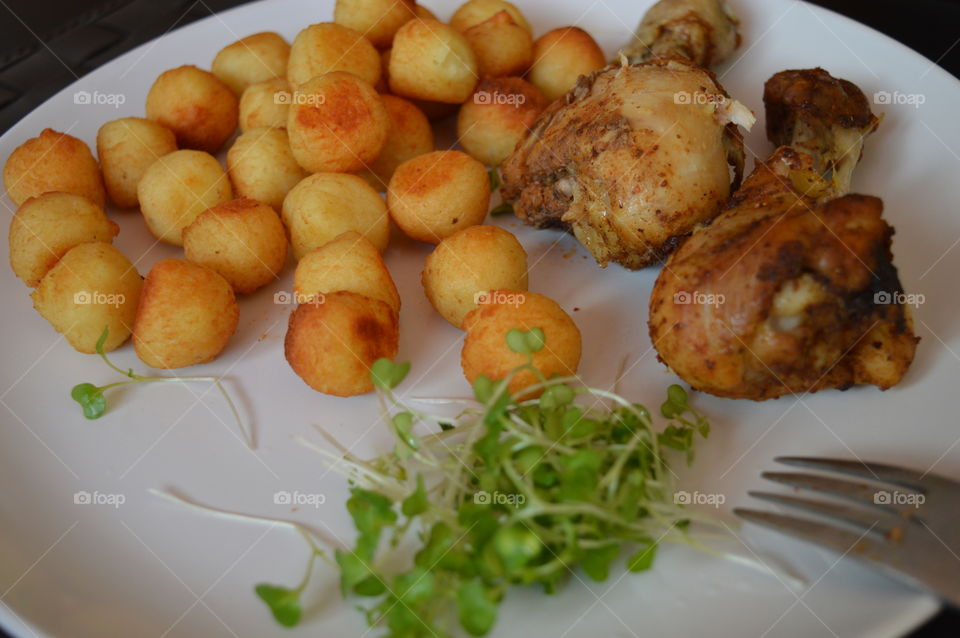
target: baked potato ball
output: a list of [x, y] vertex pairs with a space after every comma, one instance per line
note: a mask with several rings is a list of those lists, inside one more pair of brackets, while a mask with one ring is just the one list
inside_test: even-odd
[[75, 137], [47, 128], [39, 136], [28, 140], [14, 150], [5, 162], [3, 174], [5, 188], [10, 199], [18, 206], [30, 198], [52, 191], [74, 193], [86, 197], [101, 207], [105, 204], [105, 193], [98, 165], [86, 144]]
[[187, 260], [216, 271], [240, 294], [250, 293], [275, 279], [284, 266], [287, 253], [287, 237], [282, 222], [273, 208], [262, 202], [241, 198], [217, 205], [204, 211], [183, 231], [184, 249]]
[[607, 65], [605, 57], [597, 42], [585, 31], [577, 27], [570, 26], [554, 29], [544, 34], [534, 42], [533, 61], [527, 78], [541, 90], [549, 101], [558, 99], [574, 86], [579, 76], [588, 74]]
[[191, 65], [186, 65], [166, 71], [159, 76], [149, 90], [146, 103], [146, 117], [174, 131], [179, 147], [216, 153], [233, 134], [238, 123], [238, 99], [231, 89], [213, 74]]
[[379, 191], [385, 191], [391, 177], [398, 166], [409, 159], [435, 150], [433, 132], [427, 117], [412, 103], [404, 99], [391, 95], [382, 95], [382, 99], [390, 121], [386, 140], [378, 157], [368, 165], [368, 169], [358, 174]]
[[194, 150], [178, 150], [159, 159], [149, 167], [138, 184], [138, 197], [145, 222], [154, 236], [165, 243], [182, 246], [182, 230], [206, 209], [232, 199], [232, 192], [229, 179], [217, 160], [206, 152]]
[[130, 117], [110, 121], [101, 126], [97, 135], [97, 150], [107, 194], [112, 202], [120, 208], [130, 208], [138, 205], [137, 187], [141, 178], [152, 163], [161, 157], [177, 150], [176, 137], [172, 131], [154, 121], [142, 118]]
[[454, 28], [435, 20], [414, 19], [403, 25], [395, 35], [389, 62], [389, 84], [392, 92], [404, 97], [448, 103], [461, 103], [469, 97], [475, 87], [478, 76], [477, 60], [466, 38]]
[[457, 328], [461, 327], [467, 314], [478, 306], [478, 302], [489, 290], [501, 290], [526, 291], [528, 286], [528, 269], [526, 252], [513, 234], [497, 226], [479, 225], [463, 229], [444, 239], [427, 258], [422, 275], [422, 282], [427, 298], [441, 316]]
[[415, 0], [337, 0], [334, 9], [334, 22], [338, 24], [355, 30], [365, 35], [375, 47], [381, 48], [390, 46], [395, 33], [402, 25], [414, 17]]
[[395, 284], [377, 248], [365, 237], [355, 231], [348, 231], [308, 253], [298, 262], [294, 277], [295, 298], [300, 303], [323, 298], [327, 294], [340, 290], [346, 290], [384, 301], [399, 314], [400, 298]]
[[239, 123], [241, 131], [247, 131], [254, 128], [275, 127], [283, 128], [287, 126], [287, 121], [292, 92], [289, 82], [283, 77], [277, 77], [248, 86], [241, 96], [239, 103]]
[[387, 205], [391, 218], [410, 237], [416, 240], [436, 244], [463, 228], [482, 223], [488, 212], [490, 195], [490, 182], [485, 167], [479, 161], [460, 151], [444, 150], [420, 155], [400, 165], [394, 173], [387, 190]]
[[[540, 294], [521, 291], [497, 290], [488, 292], [479, 300], [481, 305], [466, 316], [463, 325], [466, 335], [461, 355], [462, 368], [467, 379], [472, 384], [479, 376], [484, 375], [493, 380], [503, 379], [514, 369], [527, 361], [527, 355], [513, 352], [506, 343], [506, 335], [511, 329], [528, 330], [539, 327], [545, 335], [544, 347], [532, 355], [534, 367], [545, 377], [572, 375], [576, 372], [581, 354], [581, 334], [572, 319], [556, 302]], [[532, 371], [525, 370], [513, 376], [507, 387], [513, 395], [520, 394], [523, 389], [540, 381]], [[525, 396], [539, 395], [539, 392], [529, 392]]]
[[85, 197], [71, 193], [50, 192], [28, 199], [12, 216], [8, 236], [11, 267], [14, 273], [30, 287], [36, 287], [44, 276], [64, 254], [77, 245], [86, 242], [98, 242], [111, 243], [119, 231], [119, 226], [107, 218], [102, 208]]
[[472, 156], [488, 166], [497, 166], [509, 156], [548, 103], [542, 92], [533, 85], [519, 77], [485, 78], [481, 80], [473, 97], [461, 106], [457, 120], [457, 133], [460, 145]]
[[373, 390], [370, 369], [375, 360], [383, 357], [392, 358], [397, 355], [399, 340], [399, 327], [397, 314], [386, 302], [349, 291], [337, 291], [324, 296], [323, 303], [309, 303], [298, 306], [291, 314], [285, 340], [285, 356], [292, 369], [312, 388], [322, 393], [344, 397], [368, 393]]
[[156, 263], [148, 274], [144, 282], [134, 324], [133, 341], [137, 356], [149, 367], [169, 369], [183, 367], [212, 361], [220, 354], [237, 327], [239, 318], [239, 308], [232, 288], [226, 280], [213, 270], [182, 259], [165, 259]]
[[501, 11], [490, 18], [463, 31], [465, 36], [476, 56], [480, 77], [494, 77], [520, 75], [526, 71], [533, 59], [533, 40], [529, 30], [518, 24], [507, 11]]
[[274, 32], [262, 32], [247, 36], [221, 49], [214, 58], [211, 69], [213, 74], [225, 84], [239, 97], [248, 86], [259, 82], [286, 75], [287, 64], [290, 51], [290, 46], [283, 37]]
[[292, 45], [287, 68], [287, 78], [294, 87], [307, 82], [315, 77], [336, 71], [340, 71], [352, 73], [372, 85], [376, 84], [381, 73], [380, 56], [371, 42], [358, 31], [336, 23], [321, 23], [308, 26], [299, 32]]
[[386, 140], [390, 120], [382, 99], [369, 83], [348, 72], [332, 72], [315, 78], [295, 88], [288, 116], [287, 129], [293, 154], [299, 164], [309, 172], [357, 172], [377, 158]]
[[257, 128], [249, 130], [238, 137], [227, 153], [227, 170], [235, 193], [239, 196], [257, 200], [271, 206], [279, 212], [285, 196], [295, 185], [307, 175], [294, 158], [285, 129], [269, 128]]
[[351, 174], [331, 173], [316, 173], [305, 178], [289, 192], [282, 205], [282, 218], [289, 235], [294, 256], [298, 261], [312, 250], [325, 244], [345, 232], [353, 230], [365, 236], [381, 252], [386, 249], [390, 234], [389, 218], [383, 199], [374, 189], [361, 178]]
[[109, 332], [103, 346], [105, 352], [114, 350], [127, 340], [132, 331], [143, 282], [135, 267], [122, 253], [109, 243], [89, 242], [75, 245], [47, 272], [32, 295], [34, 307], [78, 351], [91, 354], [96, 352], [96, 345], [106, 328]]
[[532, 32], [531, 26], [522, 13], [515, 5], [505, 0], [470, 0], [458, 8], [450, 20], [450, 25], [461, 32], [486, 21], [502, 11], [506, 11], [514, 22], [529, 32]]

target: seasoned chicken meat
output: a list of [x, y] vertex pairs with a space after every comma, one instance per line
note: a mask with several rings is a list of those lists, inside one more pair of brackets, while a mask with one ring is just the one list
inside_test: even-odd
[[709, 67], [719, 64], [729, 56], [739, 46], [739, 37], [736, 27], [739, 22], [725, 0], [674, 0], [659, 2], [648, 10], [636, 32], [634, 40], [621, 51], [631, 64], [646, 62], [655, 58], [684, 58], [700, 66]]
[[872, 196], [842, 194], [849, 183], [849, 170], [859, 157], [863, 138], [878, 124], [860, 90], [850, 83], [837, 80], [817, 69], [779, 73], [767, 83], [765, 99], [771, 140], [798, 145], [780, 147], [767, 162], [759, 164], [716, 219], [693, 233], [667, 261], [652, 292], [649, 325], [651, 338], [661, 360], [694, 388], [720, 396], [761, 400], [787, 395], [869, 383], [886, 389], [899, 382], [913, 359], [917, 341], [891, 252], [892, 229], [882, 218], [882, 201]]
[[[519, 219], [538, 227], [558, 227], [570, 230], [602, 266], [612, 261], [634, 270], [663, 260], [696, 225], [714, 217], [739, 182], [743, 166], [743, 147], [737, 124], [750, 128], [754, 121], [753, 113], [729, 96], [711, 73], [695, 63], [698, 59], [716, 63], [732, 49], [736, 33], [731, 21], [727, 30], [695, 27], [696, 36], [684, 29], [701, 17], [710, 23], [726, 15], [719, 0], [663, 0], [651, 9], [640, 30], [643, 38], [629, 48], [632, 54], [648, 61], [633, 65], [622, 61], [581, 78], [568, 94], [548, 106], [501, 168], [503, 200], [511, 202]], [[686, 51], [697, 60], [664, 56], [681, 56]]]

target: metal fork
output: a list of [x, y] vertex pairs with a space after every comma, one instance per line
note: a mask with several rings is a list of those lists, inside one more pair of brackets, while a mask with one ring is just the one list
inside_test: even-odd
[[817, 515], [830, 523], [759, 510], [736, 508], [733, 513], [747, 521], [776, 530], [862, 561], [907, 584], [928, 591], [954, 607], [960, 607], [960, 483], [944, 477], [879, 463], [805, 457], [777, 457], [775, 461], [790, 466], [857, 477], [851, 480], [801, 472], [763, 472], [762, 478], [794, 488], [794, 492], [807, 491], [835, 497], [851, 504], [762, 491], [749, 491], [750, 496], [788, 508], [797, 509]]

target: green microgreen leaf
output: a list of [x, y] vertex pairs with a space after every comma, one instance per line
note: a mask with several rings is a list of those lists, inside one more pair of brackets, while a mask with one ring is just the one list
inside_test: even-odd
[[490, 191], [496, 191], [500, 186], [500, 180], [497, 169], [498, 168], [494, 167], [488, 170], [488, 174], [490, 185]]
[[657, 544], [650, 544], [631, 556], [627, 561], [627, 570], [634, 572], [638, 572], [648, 570], [652, 566], [655, 556], [657, 548]]
[[401, 383], [408, 373], [410, 369], [410, 362], [405, 362], [397, 364], [387, 358], [380, 358], [374, 362], [371, 368], [371, 376], [374, 386], [384, 391], [388, 391], [393, 389]]
[[104, 395], [102, 389], [89, 383], [82, 383], [73, 387], [71, 391], [71, 397], [81, 405], [84, 416], [88, 419], [96, 419], [102, 416], [106, 409], [106, 400]]
[[482, 582], [478, 578], [463, 582], [457, 591], [457, 601], [460, 623], [467, 632], [474, 636], [484, 636], [492, 629], [497, 617], [497, 605], [492, 600]]
[[507, 202], [503, 202], [491, 210], [490, 215], [495, 217], [500, 216], [510, 215], [514, 214], [514, 210], [513, 205]]
[[276, 621], [284, 627], [294, 627], [299, 623], [302, 613], [299, 597], [301, 592], [295, 589], [291, 589], [281, 586], [262, 583], [255, 587], [256, 594], [269, 608]]
[[425, 488], [423, 476], [418, 474], [416, 480], [417, 489], [402, 501], [401, 510], [404, 515], [408, 517], [412, 517], [421, 514], [427, 510], [429, 506], [429, 502]]

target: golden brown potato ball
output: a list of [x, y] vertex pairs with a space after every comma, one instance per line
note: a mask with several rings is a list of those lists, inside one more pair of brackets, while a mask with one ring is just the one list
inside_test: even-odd
[[180, 147], [216, 153], [233, 134], [238, 124], [238, 99], [231, 89], [211, 73], [191, 65], [186, 65], [166, 71], [159, 76], [149, 90], [146, 103], [146, 116], [172, 130]]
[[463, 229], [444, 239], [427, 258], [422, 276], [422, 283], [427, 297], [439, 314], [456, 327], [461, 327], [465, 316], [478, 306], [478, 298], [488, 291], [502, 289], [526, 292], [528, 284], [527, 255], [519, 241], [509, 232], [499, 227], [488, 225], [478, 225]]
[[103, 345], [104, 351], [111, 351], [126, 341], [132, 332], [143, 280], [130, 261], [111, 244], [100, 242], [89, 242], [73, 246], [46, 274], [32, 295], [34, 307], [77, 350], [84, 353], [95, 353], [97, 343], [106, 327], [110, 332]]
[[166, 243], [183, 246], [182, 230], [206, 209], [232, 199], [232, 192], [229, 179], [217, 160], [211, 154], [195, 150], [179, 150], [162, 157], [149, 167], [138, 185], [138, 197], [145, 222], [155, 237]]
[[232, 287], [222, 276], [210, 269], [182, 259], [165, 259], [156, 263], [145, 279], [134, 325], [133, 340], [137, 355], [146, 365], [156, 368], [179, 368], [212, 361], [220, 354], [235, 331], [239, 320], [239, 309]]
[[488, 212], [490, 193], [489, 179], [484, 165], [461, 151], [447, 150], [428, 153], [409, 160], [398, 167], [390, 181], [387, 193], [387, 205], [391, 217], [406, 234], [416, 240], [436, 244], [463, 228], [482, 223]]
[[240, 294], [250, 293], [275, 279], [284, 266], [287, 253], [287, 239], [285, 230], [277, 213], [268, 205], [254, 200], [240, 198], [215, 206], [201, 213], [183, 232], [185, 257], [192, 262], [216, 271]]
[[521, 78], [515, 77], [487, 78], [481, 80], [472, 98], [463, 104], [457, 117], [457, 132], [460, 145], [472, 156], [486, 165], [497, 166], [508, 157], [546, 106], [548, 102], [539, 89]]
[[285, 356], [291, 367], [311, 388], [326, 394], [345, 397], [368, 393], [373, 390], [370, 368], [376, 360], [383, 357], [392, 358], [397, 355], [399, 340], [399, 324], [396, 312], [385, 302], [348, 291], [337, 291], [324, 296], [323, 303], [309, 303], [298, 306], [290, 316], [285, 342]]
[[340, 71], [352, 73], [372, 85], [377, 83], [381, 70], [380, 56], [371, 42], [358, 31], [336, 23], [321, 23], [308, 26], [296, 36], [291, 49], [287, 70], [287, 78], [293, 87], [303, 84], [315, 77], [336, 71]]
[[340, 290], [346, 290], [384, 301], [399, 314], [400, 298], [394, 282], [377, 248], [364, 236], [354, 231], [348, 231], [308, 253], [298, 262], [294, 277], [295, 298], [300, 304], [315, 299], [322, 299], [323, 295]]
[[[481, 299], [479, 307], [469, 313], [464, 320], [463, 329], [467, 332], [461, 355], [461, 365], [467, 379], [471, 384], [482, 374], [493, 380], [503, 379], [516, 367], [527, 362], [527, 355], [514, 352], [506, 344], [506, 335], [511, 329], [528, 330], [539, 327], [546, 337], [544, 347], [533, 355], [533, 366], [545, 377], [573, 375], [577, 369], [581, 354], [581, 335], [573, 320], [556, 302], [540, 294], [522, 291], [499, 290], [487, 292]], [[524, 370], [512, 378], [508, 385], [510, 392], [515, 395], [525, 388], [540, 381], [532, 371]]]
[[227, 170], [235, 193], [239, 196], [257, 200], [265, 203], [279, 211], [285, 196], [307, 174], [296, 161], [291, 150], [286, 129], [268, 128], [258, 128], [249, 130], [238, 137], [227, 153]]
[[78, 244], [88, 242], [98, 242], [111, 243], [119, 231], [119, 226], [108, 219], [101, 207], [84, 197], [70, 193], [50, 192], [27, 200], [12, 217], [8, 236], [11, 268], [28, 286], [36, 287], [44, 276], [65, 253]]
[[392, 95], [383, 95], [382, 99], [390, 120], [386, 141], [378, 157], [370, 164], [368, 169], [358, 174], [375, 188], [384, 192], [396, 168], [405, 161], [434, 150], [434, 138], [430, 124], [426, 116], [411, 102]]
[[502, 11], [506, 11], [514, 22], [529, 32], [532, 32], [531, 26], [522, 13], [515, 5], [504, 0], [470, 0], [460, 6], [451, 18], [450, 25], [459, 31], [463, 32], [470, 28], [486, 21]]
[[292, 92], [289, 82], [283, 76], [250, 85], [243, 93], [239, 103], [239, 124], [242, 132], [255, 128], [274, 127], [284, 128], [287, 126], [287, 121]]
[[391, 91], [404, 97], [448, 103], [461, 103], [469, 97], [475, 87], [478, 76], [477, 60], [466, 38], [454, 28], [435, 20], [414, 19], [403, 25], [395, 36], [389, 62], [389, 79]]
[[19, 206], [29, 198], [53, 191], [73, 193], [86, 197], [101, 207], [105, 204], [104, 189], [98, 165], [86, 144], [77, 138], [48, 128], [42, 131], [38, 137], [29, 139], [13, 151], [5, 163], [3, 174], [6, 191], [12, 201]]
[[574, 86], [579, 76], [588, 74], [607, 65], [605, 56], [596, 42], [585, 30], [571, 26], [554, 29], [544, 34], [534, 42], [533, 60], [528, 77], [530, 81], [540, 89], [549, 101], [558, 99]]
[[144, 118], [128, 117], [107, 122], [99, 129], [97, 137], [97, 151], [107, 193], [114, 204], [122, 209], [138, 206], [137, 187], [141, 178], [152, 163], [161, 157], [177, 150], [176, 139], [173, 132], [160, 124]]
[[355, 30], [363, 34], [376, 47], [381, 48], [390, 46], [395, 33], [405, 23], [414, 18], [415, 0], [337, 0], [334, 9], [334, 19], [335, 23]]
[[293, 154], [299, 164], [309, 172], [355, 172], [363, 169], [377, 158], [386, 140], [390, 120], [382, 99], [370, 84], [352, 74], [344, 72], [333, 72], [315, 78], [295, 88], [288, 116], [287, 128]]
[[466, 29], [463, 33], [475, 53], [481, 77], [495, 77], [517, 75], [522, 75], [530, 65], [533, 59], [533, 41], [529, 30], [516, 23], [507, 11], [501, 11], [485, 21]]
[[312, 250], [325, 244], [345, 232], [353, 230], [363, 234], [382, 252], [387, 247], [390, 232], [389, 219], [384, 201], [378, 193], [361, 178], [354, 175], [335, 173], [317, 173], [307, 177], [291, 190], [283, 202], [282, 218], [289, 234], [294, 257], [298, 260]]
[[212, 73], [224, 83], [239, 97], [249, 85], [286, 75], [287, 64], [290, 51], [290, 46], [283, 37], [274, 32], [262, 32], [247, 36], [221, 49], [214, 58], [212, 65]]
[[437, 16], [428, 8], [420, 4], [416, 4], [414, 8], [414, 13], [417, 18], [421, 19], [425, 19], [438, 20]]

